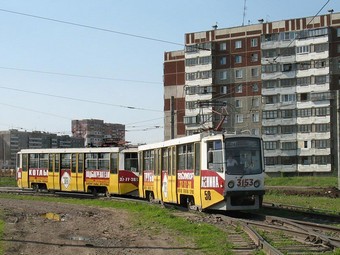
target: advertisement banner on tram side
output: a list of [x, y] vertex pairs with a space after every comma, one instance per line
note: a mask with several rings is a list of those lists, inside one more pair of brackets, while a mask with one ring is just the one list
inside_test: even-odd
[[110, 172], [106, 170], [86, 170], [85, 173], [85, 181], [87, 185], [100, 186], [108, 186], [110, 182]]
[[28, 171], [29, 180], [31, 181], [40, 182], [47, 182], [48, 180], [48, 169], [42, 168], [30, 168]]
[[209, 170], [202, 170], [201, 173], [201, 189], [205, 189], [214, 190], [220, 194], [223, 195], [224, 189], [224, 180], [217, 172]]
[[120, 170], [119, 173], [119, 183], [128, 183], [132, 184], [136, 187], [138, 187], [138, 185], [139, 177], [134, 173], [130, 171], [124, 170]]
[[193, 194], [194, 186], [194, 171], [192, 170], [178, 170], [177, 175], [177, 191], [180, 193]]

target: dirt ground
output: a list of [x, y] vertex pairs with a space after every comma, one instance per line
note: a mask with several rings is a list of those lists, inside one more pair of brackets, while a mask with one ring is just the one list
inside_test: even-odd
[[170, 255], [177, 254], [201, 254], [189, 243], [180, 243], [173, 234], [160, 231], [156, 232], [153, 226], [146, 226], [138, 228], [131, 223], [133, 216], [118, 210], [68, 204], [43, 202], [39, 201], [24, 201], [4, 199], [0, 199], [0, 206], [5, 222], [5, 231], [2, 242], [5, 247], [5, 255], [28, 255], [35, 254], [72, 255], [82, 254], [83, 255], [102, 255], [121, 254], [125, 255], [136, 254], [149, 254], [147, 255], [164, 254]]
[[337, 198], [340, 197], [340, 190], [334, 187], [324, 188], [303, 187], [290, 187], [284, 186], [286, 187], [278, 186], [270, 186], [272, 187], [267, 187], [267, 190], [278, 191], [287, 195], [295, 195], [306, 196], [310, 197], [317, 196], [333, 198]]

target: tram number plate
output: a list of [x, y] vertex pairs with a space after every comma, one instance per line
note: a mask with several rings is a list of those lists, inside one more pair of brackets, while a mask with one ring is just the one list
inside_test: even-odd
[[254, 181], [252, 180], [254, 179], [247, 179], [239, 178], [241, 179], [237, 179], [237, 186], [240, 187], [248, 187], [253, 186]]

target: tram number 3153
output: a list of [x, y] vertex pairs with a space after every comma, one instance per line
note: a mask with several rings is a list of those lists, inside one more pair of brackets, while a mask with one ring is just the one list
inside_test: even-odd
[[240, 187], [246, 187], [253, 186], [254, 181], [252, 180], [254, 179], [245, 179], [239, 178], [241, 179], [237, 179], [237, 186]]

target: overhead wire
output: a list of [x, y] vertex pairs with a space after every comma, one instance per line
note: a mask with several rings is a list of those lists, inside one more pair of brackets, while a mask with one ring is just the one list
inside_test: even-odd
[[51, 97], [64, 99], [89, 103], [96, 104], [104, 105], [116, 107], [125, 108], [133, 110], [151, 111], [154, 112], [162, 112], [163, 114], [163, 111], [153, 109], [141, 108], [143, 107], [138, 107], [123, 105], [108, 103], [91, 100], [85, 99], [75, 98], [73, 97], [61, 96], [50, 94], [25, 90], [14, 88], [7, 87], [3, 86], [0, 86], [0, 89], [4, 89], [9, 90], [16, 91], [33, 94]]
[[0, 11], [13, 14], [24, 16], [32, 18], [40, 19], [69, 25], [90, 29], [117, 34], [127, 36], [143, 39], [148, 40], [159, 42], [176, 45], [183, 46], [185, 46], [181, 43], [178, 43], [160, 39], [144, 36], [128, 33], [99, 27], [72, 22], [63, 20], [45, 17], [26, 13], [9, 10], [4, 9], [0, 9]]
[[160, 82], [146, 81], [140, 80], [122, 79], [107, 77], [95, 76], [76, 74], [66, 73], [54, 72], [38, 70], [28, 69], [20, 68], [8, 67], [0, 66], [0, 69], [10, 70], [19, 71], [29, 72], [45, 74], [54, 75], [65, 76], [81, 78], [99, 79], [102, 80], [120, 81], [127, 82], [142, 83], [149, 84], [163, 84]]

